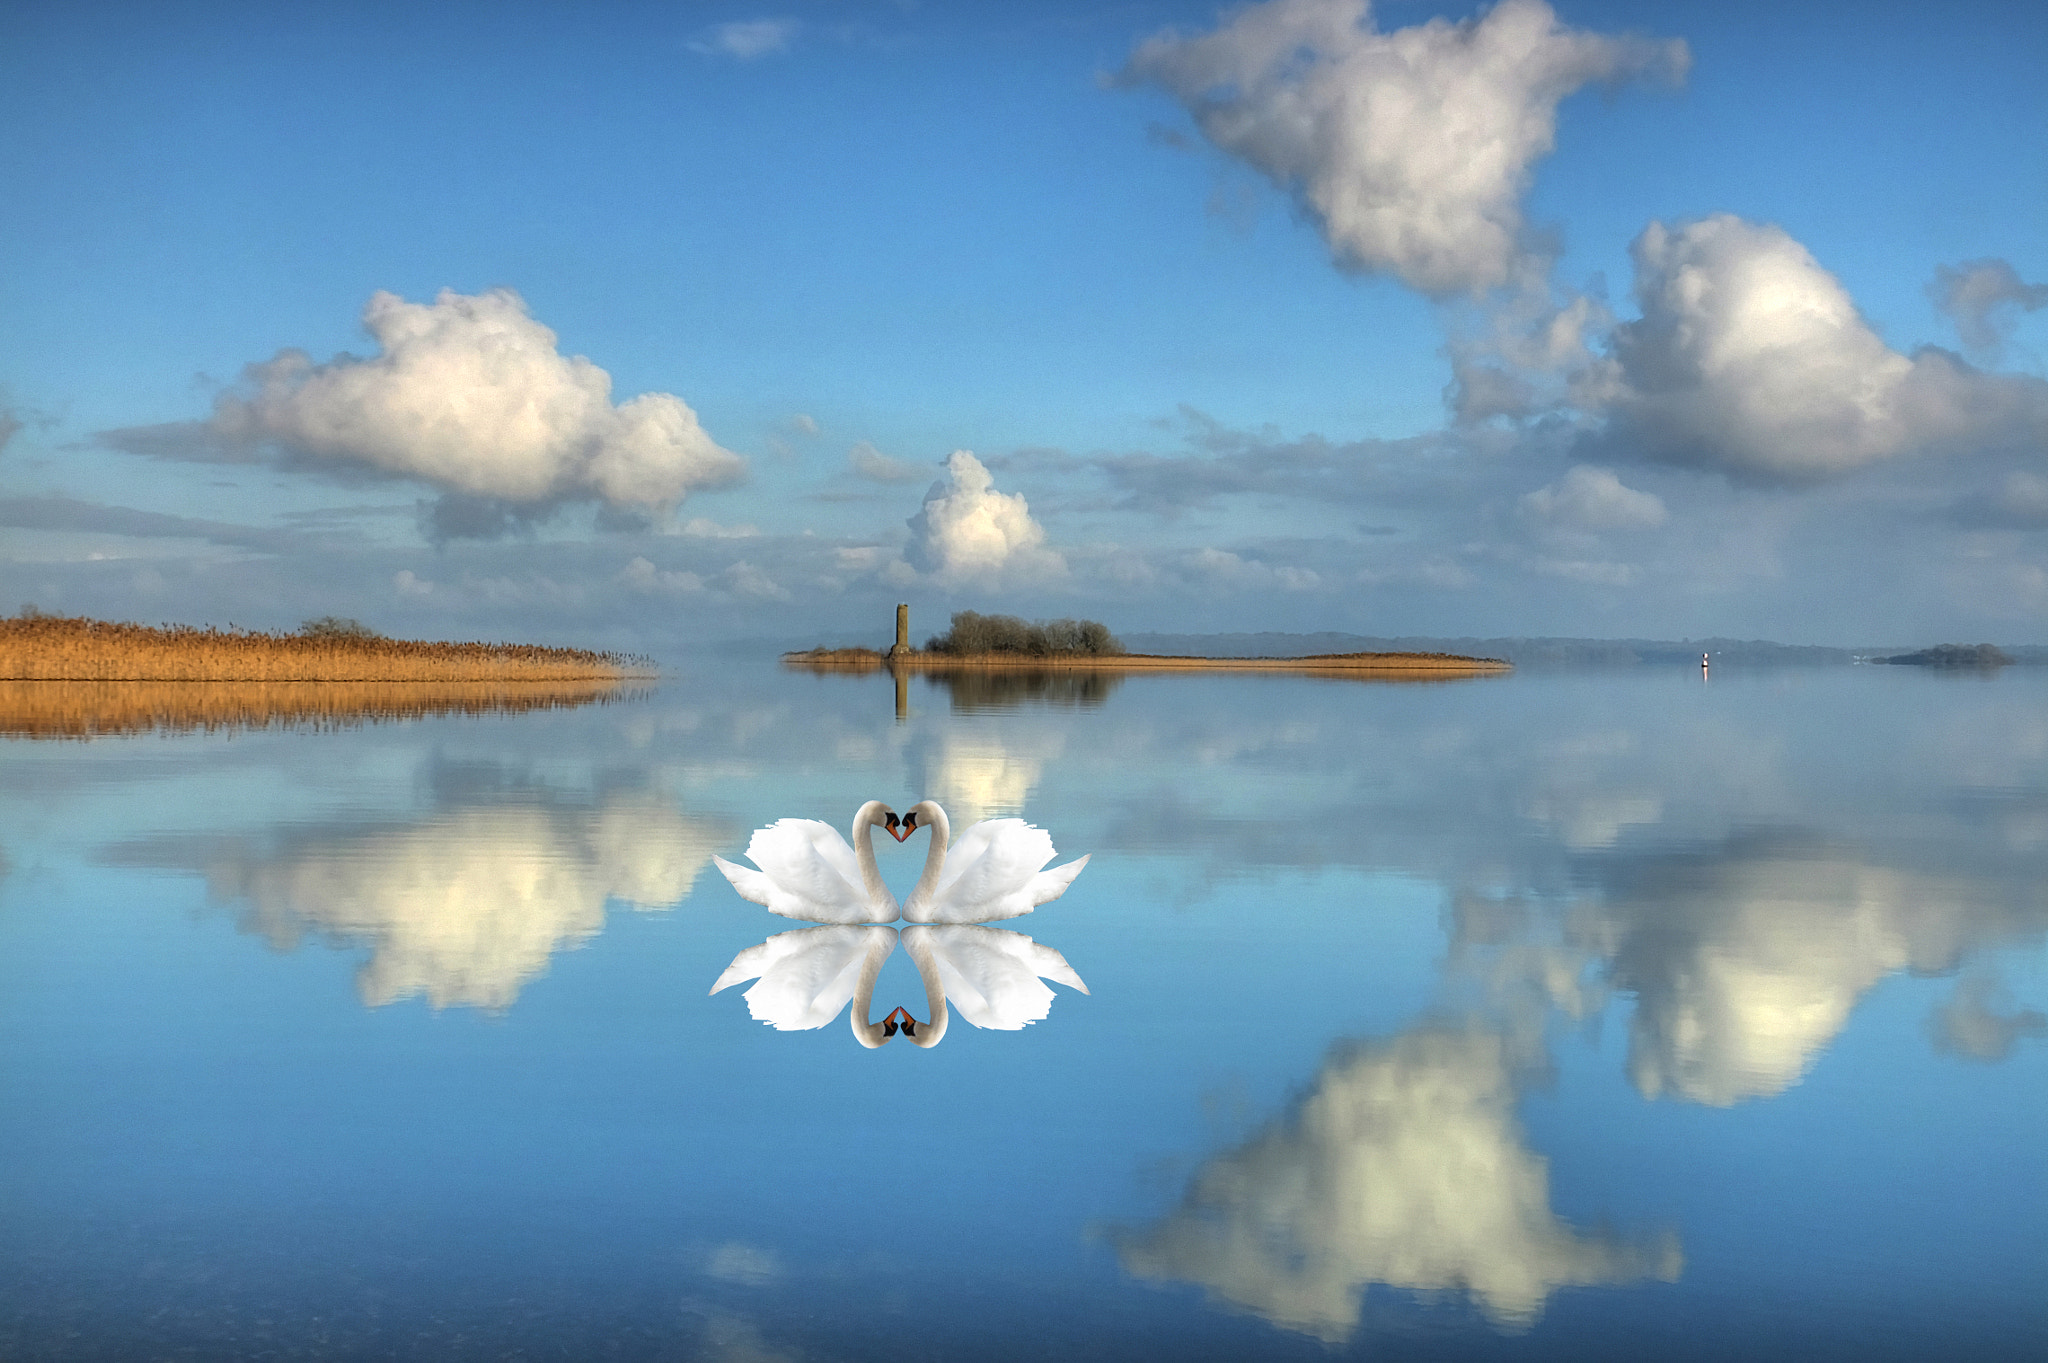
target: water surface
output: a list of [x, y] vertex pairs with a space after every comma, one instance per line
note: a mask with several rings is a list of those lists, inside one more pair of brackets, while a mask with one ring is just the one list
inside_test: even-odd
[[[758, 664], [673, 681], [629, 703], [317, 730], [219, 730], [58, 742], [0, 739], [0, 1357], [785, 1359], [2022, 1357], [2048, 1352], [2048, 1043], [2048, 668], [1959, 680], [1906, 669], [1583, 672], [1410, 687], [1253, 675], [910, 684], [902, 718], [890, 678], [809, 677]], [[1093, 861], [1064, 898], [1005, 925], [1057, 950], [1086, 983], [1016, 1032], [954, 1024], [940, 1047], [860, 1049], [845, 1025], [781, 1032], [752, 1021], [738, 990], [706, 994], [736, 953], [794, 925], [739, 899], [709, 862], [783, 815], [846, 820], [869, 797], [903, 808], [930, 795], [956, 822], [1020, 813]], [[872, 1013], [924, 999], [902, 951], [884, 966]], [[922, 842], [881, 852], [899, 894], [920, 869]]]

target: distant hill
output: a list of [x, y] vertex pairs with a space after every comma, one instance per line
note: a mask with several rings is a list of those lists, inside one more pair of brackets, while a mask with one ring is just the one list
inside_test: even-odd
[[1505, 659], [1520, 667], [1611, 666], [1697, 664], [1702, 653], [1711, 654], [1715, 662], [1748, 665], [1846, 665], [1868, 656], [1868, 652], [1839, 648], [1717, 638], [1674, 641], [1663, 640], [1526, 637], [1495, 638], [1402, 636], [1385, 637], [1329, 632], [1302, 634], [1266, 632], [1214, 634], [1127, 633], [1120, 637], [1131, 651], [1154, 654], [1187, 654], [1217, 657], [1287, 657], [1346, 652], [1433, 652]]

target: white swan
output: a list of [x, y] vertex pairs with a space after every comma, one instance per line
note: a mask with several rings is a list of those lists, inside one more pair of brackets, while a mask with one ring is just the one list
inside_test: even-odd
[[813, 1030], [830, 1024], [851, 1000], [853, 1032], [864, 1046], [878, 1047], [897, 1031], [892, 1021], [879, 1026], [867, 1020], [876, 978], [897, 943], [897, 932], [889, 927], [831, 925], [783, 932], [739, 953], [708, 991], [713, 995], [739, 982], [758, 977], [758, 982], [744, 994], [751, 1016], [779, 1030]]
[[1016, 1030], [1046, 1017], [1056, 995], [1040, 979], [1046, 977], [1088, 994], [1087, 986], [1059, 952], [1019, 932], [967, 924], [915, 925], [901, 930], [901, 941], [917, 966], [926, 991], [930, 1021], [920, 1022], [899, 1007], [886, 1021], [921, 1048], [935, 1046], [943, 1039], [949, 1023], [949, 999], [967, 1022], [985, 1029]]
[[851, 826], [852, 846], [829, 825], [813, 819], [785, 818], [754, 832], [745, 854], [760, 870], [754, 870], [714, 857], [714, 862], [742, 897], [784, 917], [816, 922], [841, 924], [886, 923], [898, 918], [898, 903], [881, 878], [872, 845], [872, 828], [885, 821], [893, 836], [897, 821], [894, 812], [880, 800], [869, 800], [858, 809]]
[[903, 841], [923, 821], [931, 826], [931, 842], [924, 871], [903, 905], [903, 918], [912, 923], [980, 923], [1020, 916], [1060, 896], [1089, 861], [1088, 855], [1050, 870], [1041, 869], [1056, 853], [1048, 832], [1014, 817], [985, 820], [972, 825], [955, 843], [950, 837], [950, 824], [943, 808], [927, 799], [912, 807], [893, 834]]

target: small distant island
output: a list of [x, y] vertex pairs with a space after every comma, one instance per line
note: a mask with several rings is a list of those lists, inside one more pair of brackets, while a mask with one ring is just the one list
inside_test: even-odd
[[1101, 622], [1068, 620], [1028, 622], [1018, 617], [964, 611], [953, 614], [948, 633], [929, 639], [922, 651], [909, 646], [908, 605], [898, 605], [896, 645], [886, 651], [869, 648], [820, 648], [783, 654], [784, 665], [818, 671], [917, 671], [932, 672], [1056, 670], [1100, 672], [1258, 670], [1329, 676], [1372, 676], [1390, 679], [1443, 679], [1508, 672], [1512, 665], [1502, 660], [1443, 653], [1369, 652], [1286, 657], [1215, 657], [1131, 654]]
[[1904, 654], [1873, 658], [1872, 663], [1906, 665], [1946, 669], [1992, 670], [2014, 664], [2015, 660], [2001, 648], [1988, 643], [1974, 645], [1944, 644]]

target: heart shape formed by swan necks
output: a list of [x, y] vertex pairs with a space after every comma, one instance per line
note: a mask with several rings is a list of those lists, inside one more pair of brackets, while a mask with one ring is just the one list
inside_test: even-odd
[[[943, 807], [925, 799], [900, 818], [882, 801], [864, 802], [852, 821], [852, 844], [819, 820], [787, 818], [755, 831], [746, 851], [755, 869], [713, 858], [740, 895], [781, 915], [826, 925], [781, 933], [739, 953], [711, 988], [714, 994], [745, 979], [758, 981], [744, 993], [752, 1017], [780, 1030], [813, 1030], [829, 1024], [851, 1002], [850, 1029], [863, 1047], [876, 1049], [900, 1035], [927, 1049], [943, 1040], [953, 1008], [978, 1029], [1017, 1030], [1047, 1016], [1054, 996], [1047, 978], [1087, 993], [1087, 987], [1061, 954], [1020, 933], [981, 926], [992, 920], [1020, 916], [1063, 894], [1090, 858], [1043, 870], [1055, 853], [1049, 833], [1018, 818], [979, 821], [954, 841]], [[901, 912], [913, 925], [901, 931], [881, 925], [898, 917], [898, 904], [881, 881], [872, 846], [872, 829], [878, 825], [900, 842], [922, 826], [933, 836], [923, 872]], [[899, 940], [914, 959], [925, 991], [930, 1022], [921, 1021], [899, 1005], [878, 1024], [868, 1017], [879, 971]]]

